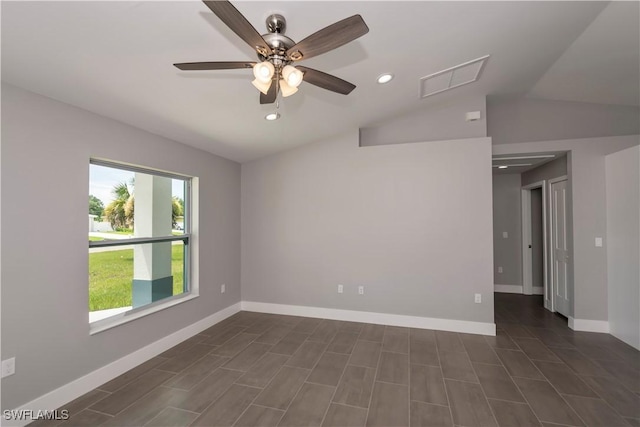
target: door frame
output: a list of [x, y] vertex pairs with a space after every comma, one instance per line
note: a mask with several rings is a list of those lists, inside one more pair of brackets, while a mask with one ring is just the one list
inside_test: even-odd
[[550, 205], [547, 201], [548, 188], [547, 184], [547, 180], [542, 180], [537, 182], [521, 187], [521, 195], [522, 237], [522, 272], [523, 294], [529, 295], [533, 295], [532, 272], [532, 253], [529, 247], [531, 241], [532, 233], [531, 202], [531, 190], [540, 188], [542, 192], [542, 220], [543, 254], [543, 283], [544, 307], [552, 312], [554, 311], [553, 300], [553, 294], [549, 278], [549, 257], [550, 253], [549, 248], [550, 237], [548, 224], [549, 210]]
[[[555, 178], [549, 179], [547, 184], [548, 188], [548, 196], [549, 218], [551, 220], [551, 214], [553, 206], [551, 188], [554, 183], [566, 181], [568, 185], [568, 175], [564, 175]], [[549, 290], [550, 306], [552, 307], [551, 311], [555, 312], [554, 291], [556, 287], [553, 276], [553, 268], [551, 268], [549, 272]], [[554, 245], [552, 244], [553, 234], [554, 233], [552, 221], [549, 222], [549, 265], [553, 265], [554, 255]], [[545, 294], [545, 308], [547, 303], [547, 295]], [[571, 220], [568, 216], [567, 216], [567, 220]], [[545, 292], [547, 287], [545, 285]], [[567, 213], [565, 210], [565, 216]], [[567, 277], [567, 283], [569, 280]], [[572, 305], [573, 301], [571, 301]]]

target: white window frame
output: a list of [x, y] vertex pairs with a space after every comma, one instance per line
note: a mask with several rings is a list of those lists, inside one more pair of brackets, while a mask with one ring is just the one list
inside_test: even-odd
[[164, 242], [183, 241], [185, 249], [184, 264], [184, 280], [187, 285], [187, 291], [167, 298], [144, 305], [110, 317], [89, 323], [91, 335], [98, 333], [196, 298], [199, 296], [197, 260], [198, 248], [197, 244], [198, 214], [198, 178], [180, 174], [157, 170], [150, 168], [101, 159], [91, 158], [90, 164], [123, 170], [130, 172], [136, 172], [176, 179], [185, 181], [183, 234], [175, 236], [133, 238], [124, 240], [100, 241], [89, 241], [89, 249], [99, 247], [108, 247], [138, 244], [147, 244]]

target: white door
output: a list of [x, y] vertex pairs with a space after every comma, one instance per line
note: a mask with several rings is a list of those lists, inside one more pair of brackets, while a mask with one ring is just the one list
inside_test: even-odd
[[554, 294], [554, 307], [556, 311], [568, 317], [570, 313], [569, 309], [570, 305], [570, 298], [567, 287], [569, 255], [567, 237], [566, 201], [567, 199], [566, 188], [567, 180], [556, 182], [551, 184], [551, 210], [553, 257], [552, 275]]

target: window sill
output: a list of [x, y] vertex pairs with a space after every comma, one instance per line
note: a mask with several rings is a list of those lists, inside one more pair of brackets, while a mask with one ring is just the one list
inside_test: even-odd
[[118, 314], [105, 319], [99, 320], [89, 324], [90, 328], [89, 334], [93, 335], [132, 321], [157, 312], [168, 308], [197, 298], [200, 295], [192, 293], [187, 294], [189, 295], [177, 296], [166, 301], [160, 301], [156, 304], [134, 310], [128, 311], [124, 313]]

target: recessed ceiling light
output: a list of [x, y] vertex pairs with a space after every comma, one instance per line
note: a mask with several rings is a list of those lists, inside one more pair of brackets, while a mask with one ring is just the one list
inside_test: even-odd
[[273, 112], [275, 113], [270, 113], [265, 116], [265, 119], [269, 121], [273, 121], [279, 119], [281, 114]]
[[393, 78], [394, 77], [393, 74], [389, 73], [383, 73], [385, 74], [381, 74], [377, 79], [377, 82], [380, 84], [384, 84], [390, 82]]
[[498, 156], [491, 158], [494, 160], [518, 160], [537, 159], [541, 159], [552, 158], [556, 157], [555, 155], [551, 154], [549, 155], [532, 155], [520, 156], [500, 157], [496, 157]]
[[499, 168], [497, 169], [504, 169], [508, 168], [508, 166], [502, 165], [497, 167]]

